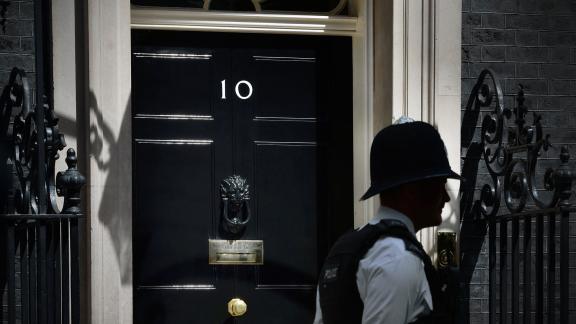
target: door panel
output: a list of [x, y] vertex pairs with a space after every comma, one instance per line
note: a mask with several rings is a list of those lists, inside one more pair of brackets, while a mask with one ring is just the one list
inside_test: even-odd
[[191, 324], [196, 323], [200, 324], [207, 323], [233, 323], [226, 311], [225, 307], [228, 301], [228, 296], [214, 289], [199, 289], [195, 290], [187, 289], [140, 289], [139, 293], [135, 296], [135, 302], [134, 323], [171, 323], [178, 324], [189, 323]]
[[[134, 275], [134, 318], [137, 323], [303, 323], [313, 321], [315, 285], [320, 265], [334, 239], [353, 223], [351, 120], [350, 39], [309, 37], [156, 32], [134, 31], [133, 36], [133, 137], [134, 213], [133, 217]], [[249, 186], [249, 207], [251, 219], [241, 233], [227, 233], [222, 225], [224, 204], [220, 192], [221, 181], [232, 174], [245, 177]], [[240, 240], [262, 240], [264, 244], [264, 261], [262, 265], [208, 265], [208, 239]], [[235, 319], [227, 315], [227, 302], [237, 296], [248, 303], [248, 313]]]
[[315, 294], [310, 292], [315, 290], [293, 288], [290, 294], [286, 294], [287, 288], [282, 289], [278, 287], [268, 287], [259, 289], [253, 293], [247, 295], [246, 300], [250, 310], [243, 316], [237, 319], [237, 323], [260, 323], [281, 324], [312, 323], [314, 316]]
[[[318, 271], [316, 247], [317, 243], [316, 198], [316, 179], [315, 168], [311, 167], [316, 165], [316, 152], [315, 145], [288, 145], [280, 143], [256, 144], [256, 155], [254, 169], [258, 171], [256, 177], [257, 207], [259, 226], [261, 237], [265, 241], [266, 263], [260, 267], [260, 276], [256, 286], [267, 285], [293, 285], [312, 284]], [[285, 275], [288, 268], [291, 272], [289, 276]]]
[[149, 193], [153, 193], [153, 199], [141, 199], [134, 217], [139, 218], [134, 231], [140, 245], [135, 254], [136, 266], [140, 270], [135, 280], [143, 285], [191, 284], [214, 285], [215, 279], [211, 267], [205, 262], [197, 262], [193, 268], [188, 264], [190, 255], [203, 255], [207, 249], [206, 233], [212, 232], [213, 224], [213, 205], [205, 203], [212, 200], [214, 178], [213, 143], [199, 144], [192, 142], [184, 144], [170, 144], [166, 142], [143, 142], [137, 139], [135, 145], [135, 156], [155, 157], [141, 160], [134, 176], [147, 181], [138, 181], [138, 186], [134, 188], [137, 196], [150, 198]]
[[[184, 114], [189, 115], [212, 116], [212, 89], [214, 73], [213, 72], [215, 59], [211, 51], [185, 49], [166, 51], [159, 49], [152, 50], [143, 48], [133, 53], [133, 57], [139, 67], [133, 71], [133, 77], [138, 86], [133, 88], [134, 100], [134, 107], [138, 107], [138, 114]], [[185, 77], [184, 79], [175, 76]]]
[[275, 51], [255, 52], [246, 59], [250, 69], [245, 70], [256, 82], [258, 92], [256, 108], [254, 112], [255, 118], [273, 117], [282, 118], [316, 118], [316, 104], [315, 97], [316, 93], [315, 62], [314, 52], [298, 52]]

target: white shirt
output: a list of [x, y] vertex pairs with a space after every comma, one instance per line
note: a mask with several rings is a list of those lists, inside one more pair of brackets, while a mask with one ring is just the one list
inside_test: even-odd
[[[360, 260], [356, 276], [356, 281], [360, 297], [364, 305], [362, 320], [362, 324], [397, 324], [410, 323], [417, 320], [420, 316], [428, 314], [433, 309], [431, 292], [427, 281], [422, 260], [412, 253], [406, 250], [404, 242], [400, 238], [386, 237], [380, 239], [369, 249], [364, 258]], [[383, 219], [393, 219], [403, 222], [411, 233], [415, 234], [412, 221], [405, 215], [393, 209], [382, 206], [369, 224], [377, 224]], [[318, 292], [317, 294], [316, 303], [316, 313], [314, 324], [323, 324]]]

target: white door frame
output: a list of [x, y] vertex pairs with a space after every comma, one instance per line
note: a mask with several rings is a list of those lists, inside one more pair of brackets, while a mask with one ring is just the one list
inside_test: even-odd
[[[379, 31], [374, 33], [374, 90], [374, 113], [380, 114], [372, 120], [378, 130], [403, 115], [431, 123], [437, 127], [445, 142], [451, 167], [458, 172], [460, 168], [460, 150], [461, 42], [461, 0], [392, 0], [390, 1], [374, 1], [375, 29]], [[435, 259], [437, 231], [450, 231], [458, 233], [459, 223], [458, 181], [448, 180], [448, 192], [452, 201], [444, 208], [442, 225], [437, 228], [428, 228], [420, 231], [419, 238], [430, 255]]]
[[[403, 114], [435, 124], [445, 139], [451, 165], [457, 170], [460, 164], [460, 35], [461, 5], [459, 0], [398, 0], [384, 1], [364, 0], [350, 1], [349, 10], [351, 18], [337, 17], [286, 15], [227, 14], [200, 12], [178, 21], [167, 12], [163, 22], [141, 21], [144, 12], [131, 9], [130, 0], [87, 1], [87, 59], [86, 120], [77, 120], [73, 111], [70, 116], [86, 133], [77, 136], [85, 139], [87, 155], [79, 158], [88, 160], [87, 210], [88, 230], [88, 321], [95, 324], [132, 323], [132, 170], [130, 108], [131, 66], [130, 29], [135, 28], [169, 29], [179, 25], [184, 28], [219, 31], [258, 32], [339, 35], [351, 36], [353, 40], [354, 156], [354, 220], [356, 225], [364, 224], [372, 215], [376, 204], [374, 199], [364, 203], [357, 200], [369, 185], [369, 148], [373, 133]], [[62, 34], [54, 34], [55, 72], [55, 100], [63, 102], [70, 99], [65, 85], [70, 83], [69, 77], [58, 77], [58, 71], [64, 73], [67, 66], [58, 53], [69, 51], [71, 39], [64, 28]], [[451, 206], [445, 216], [447, 229], [458, 231], [457, 184], [450, 182]], [[435, 229], [422, 234], [422, 239], [429, 250], [433, 252]], [[66, 16], [53, 24], [66, 24]], [[56, 4], [74, 0], [54, 0]]]

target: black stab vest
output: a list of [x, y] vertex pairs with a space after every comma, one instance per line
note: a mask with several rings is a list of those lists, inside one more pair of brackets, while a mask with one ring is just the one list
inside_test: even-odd
[[321, 270], [318, 287], [323, 320], [323, 324], [360, 324], [362, 320], [363, 304], [358, 292], [356, 281], [356, 276], [359, 262], [378, 239], [382, 237], [395, 237], [403, 240], [407, 250], [413, 253], [423, 261], [426, 277], [431, 290], [434, 310], [429, 314], [418, 319], [415, 323], [451, 323], [450, 316], [444, 310], [440, 309], [448, 301], [446, 287], [441, 281], [438, 273], [432, 264], [431, 260], [413, 234], [412, 235], [402, 222], [394, 220], [383, 220], [375, 225], [366, 225], [360, 230], [349, 232], [339, 238], [331, 250]]

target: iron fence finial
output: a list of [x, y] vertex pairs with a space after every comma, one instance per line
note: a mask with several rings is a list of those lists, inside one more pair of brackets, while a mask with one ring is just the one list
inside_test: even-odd
[[63, 213], [77, 214], [81, 213], [80, 205], [81, 201], [80, 195], [82, 187], [86, 182], [86, 178], [77, 170], [77, 157], [74, 149], [70, 148], [67, 152], [66, 162], [69, 168], [64, 172], [58, 172], [56, 180], [57, 191], [59, 196], [64, 196], [64, 200]]

